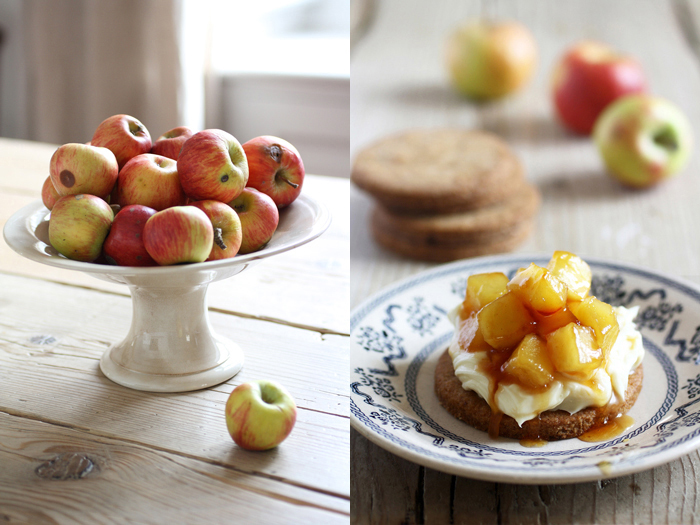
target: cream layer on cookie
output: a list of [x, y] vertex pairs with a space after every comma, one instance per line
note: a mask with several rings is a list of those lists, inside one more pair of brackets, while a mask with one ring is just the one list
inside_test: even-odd
[[[459, 329], [455, 330], [449, 349], [456, 375], [465, 389], [474, 391], [491, 404], [491, 399], [497, 405], [495, 409], [515, 419], [520, 425], [547, 410], [564, 410], [572, 414], [589, 406], [604, 406], [616, 397], [623, 400], [628, 383], [629, 374], [641, 364], [644, 356], [644, 350], [642, 338], [634, 323], [638, 308], [614, 307], [620, 330], [616, 341], [611, 349], [605, 365], [595, 372], [592, 379], [584, 383], [561, 376], [550, 384], [543, 393], [530, 393], [517, 384], [499, 384], [492, 396], [494, 385], [490, 378], [482, 372], [482, 362], [488, 357], [486, 352], [468, 352], [459, 346]], [[455, 323], [459, 317], [459, 310], [455, 309], [450, 316]]]

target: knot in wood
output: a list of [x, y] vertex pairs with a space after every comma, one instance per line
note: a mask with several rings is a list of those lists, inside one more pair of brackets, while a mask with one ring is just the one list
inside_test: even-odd
[[47, 479], [57, 480], [80, 479], [86, 476], [96, 469], [96, 465], [94, 461], [84, 454], [72, 452], [60, 454], [48, 461], [43, 463], [36, 468], [35, 472], [40, 478]]

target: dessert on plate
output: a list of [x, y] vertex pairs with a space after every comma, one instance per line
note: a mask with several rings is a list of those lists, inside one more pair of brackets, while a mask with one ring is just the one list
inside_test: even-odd
[[546, 267], [533, 264], [518, 270], [511, 279], [499, 272], [476, 274], [468, 277], [465, 299], [452, 313], [455, 330], [449, 349], [440, 357], [435, 374], [435, 391], [443, 407], [454, 416], [491, 435], [517, 439], [550, 441], [578, 437], [611, 421], [627, 412], [637, 399], [642, 386], [644, 349], [641, 335], [634, 324], [637, 308], [614, 307], [590, 295], [591, 273], [589, 266], [579, 257], [568, 252], [556, 251]]

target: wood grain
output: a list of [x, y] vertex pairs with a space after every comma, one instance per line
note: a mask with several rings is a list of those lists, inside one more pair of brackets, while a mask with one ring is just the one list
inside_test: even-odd
[[[348, 369], [347, 337], [321, 334], [282, 325], [212, 313], [211, 319], [215, 332], [238, 341], [246, 354], [246, 363], [242, 372], [231, 380], [214, 388], [185, 394], [153, 394], [126, 389], [107, 380], [98, 367], [100, 355], [127, 331], [131, 315], [129, 298], [24, 278], [12, 278], [0, 274], [0, 354], [0, 410], [14, 415], [51, 422], [105, 437], [123, 437], [159, 449], [236, 467], [241, 470], [287, 480], [291, 483], [343, 497], [349, 495], [348, 397], [341, 380]], [[294, 431], [283, 446], [264, 456], [243, 451], [233, 445], [225, 427], [223, 409], [228, 395], [236, 385], [248, 380], [263, 378], [278, 381], [287, 387], [298, 403], [299, 413]]]
[[[550, 71], [566, 47], [584, 38], [599, 39], [641, 60], [652, 92], [675, 102], [696, 126], [700, 119], [700, 23], [700, 1], [676, 0], [649, 2], [588, 0], [552, 1], [501, 0], [494, 2], [445, 0], [427, 7], [417, 0], [377, 2], [373, 20], [351, 51], [352, 85], [351, 156], [369, 143], [388, 134], [412, 128], [456, 126], [489, 130], [505, 138], [524, 162], [528, 177], [542, 192], [543, 204], [534, 235], [517, 249], [517, 253], [548, 253], [563, 248], [587, 257], [601, 257], [644, 266], [700, 283], [699, 228], [700, 156], [694, 155], [688, 168], [675, 179], [648, 191], [628, 191], [607, 175], [591, 140], [567, 133], [556, 120], [549, 98]], [[354, 431], [351, 436], [352, 452], [353, 523], [697, 523], [700, 519], [697, 477], [700, 465], [697, 451], [656, 469], [598, 483], [532, 486], [489, 483], [448, 475], [395, 458]], [[540, 52], [536, 76], [519, 94], [491, 103], [476, 104], [459, 97], [449, 87], [443, 61], [445, 36], [463, 19], [478, 17], [520, 20], [532, 30]], [[351, 308], [390, 284], [434, 265], [402, 259], [377, 247], [369, 236], [368, 217], [374, 203], [365, 193], [351, 188]]]
[[[0, 510], [0, 520], [11, 523], [122, 523], [127, 522], [150, 523], [229, 523], [233, 522], [346, 523], [349, 512], [347, 500], [314, 492], [270, 478], [251, 477], [233, 468], [157, 450], [121, 440], [97, 437], [89, 433], [13, 416], [0, 412]], [[53, 469], [54, 478], [45, 474], [47, 464], [56, 463], [57, 458], [80, 458], [82, 475], [61, 477], [69, 467]], [[83, 466], [88, 464], [93, 465], [86, 473]]]

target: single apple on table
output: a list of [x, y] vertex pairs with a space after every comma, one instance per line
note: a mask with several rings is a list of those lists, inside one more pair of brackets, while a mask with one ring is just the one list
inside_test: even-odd
[[177, 161], [178, 171], [183, 189], [188, 197], [193, 200], [218, 200], [222, 202], [228, 202], [240, 194], [247, 182], [249, 174], [246, 156], [241, 144], [231, 135], [225, 131], [213, 129], [201, 131], [195, 134], [185, 142]]
[[217, 260], [234, 257], [238, 253], [242, 240], [242, 231], [241, 222], [236, 212], [228, 205], [219, 201], [211, 200], [206, 200], [202, 201], [197, 201], [189, 204], [202, 210], [209, 218], [214, 229], [214, 244], [207, 260]]
[[93, 262], [100, 256], [104, 241], [108, 234], [114, 217], [112, 209], [104, 200], [96, 196], [87, 194], [62, 196], [54, 205], [50, 215], [49, 224], [49, 242], [60, 253], [70, 259], [86, 262]]
[[247, 186], [254, 188], [272, 198], [279, 209], [287, 206], [297, 198], [301, 192], [305, 174], [304, 165], [301, 157], [295, 147], [283, 139], [272, 136], [261, 136], [250, 140], [243, 144], [248, 163], [249, 175]]
[[150, 152], [152, 145], [151, 137], [145, 126], [137, 119], [129, 115], [120, 114], [109, 117], [99, 124], [90, 142], [94, 146], [100, 146], [108, 148], [114, 153], [120, 169], [132, 158], [140, 154]]
[[137, 204], [144, 205], [159, 211], [170, 207], [184, 205], [186, 201], [186, 196], [179, 180], [176, 161], [170, 158], [149, 153], [137, 155], [128, 161], [120, 171], [117, 182], [116, 202], [122, 206]]
[[677, 106], [665, 99], [645, 94], [634, 94], [620, 98], [606, 108], [597, 121], [593, 131], [593, 137], [608, 171], [621, 182], [629, 186], [642, 188], [654, 185], [676, 174], [686, 166], [693, 148], [693, 134], [689, 120]]
[[268, 450], [277, 446], [290, 434], [296, 421], [296, 406], [293, 398], [284, 387], [274, 381], [253, 381], [237, 386], [231, 393], [227, 401], [225, 409], [225, 417], [228, 431], [236, 444], [245, 449], [257, 451]]
[[56, 201], [62, 197], [59, 195], [54, 186], [50, 176], [47, 177], [42, 186], [41, 195], [43, 204], [50, 210], [52, 209]]
[[143, 230], [148, 219], [156, 213], [155, 209], [140, 205], [129, 205], [120, 209], [113, 220], [111, 228], [103, 246], [103, 252], [107, 263], [122, 266], [132, 266], [141, 267], [158, 265], [148, 253], [145, 247], [143, 239]]
[[228, 203], [238, 215], [241, 223], [242, 233], [242, 240], [239, 250], [240, 254], [252, 253], [261, 249], [269, 242], [277, 228], [279, 221], [279, 211], [271, 197], [253, 188], [245, 188], [237, 198]]
[[473, 20], [465, 23], [456, 29], [447, 42], [447, 64], [450, 77], [454, 88], [463, 95], [477, 99], [491, 99], [505, 96], [521, 88], [531, 77], [537, 62], [537, 45], [529, 29], [518, 22], [491, 22], [484, 20]]
[[115, 156], [109, 149], [78, 143], [68, 143], [59, 147], [51, 157], [49, 171], [51, 180], [57, 193], [61, 196], [83, 194], [90, 194], [105, 199], [109, 196], [116, 182], [119, 170]]
[[183, 126], [179, 126], [168, 131], [156, 139], [152, 146], [151, 153], [164, 156], [176, 160], [178, 159], [180, 152], [184, 144], [194, 133], [189, 127]]
[[644, 92], [646, 88], [646, 80], [641, 65], [631, 57], [620, 54], [604, 43], [592, 41], [584, 41], [575, 45], [565, 53], [556, 66], [552, 76], [552, 96], [555, 109], [561, 122], [568, 128], [576, 133], [589, 135], [598, 117], [611, 102], [624, 95]]
[[202, 262], [207, 259], [212, 249], [214, 237], [213, 227], [210, 220], [202, 210], [192, 206], [175, 206], [155, 213], [146, 223], [143, 233], [144, 245], [149, 255], [160, 265], [167, 265]]

